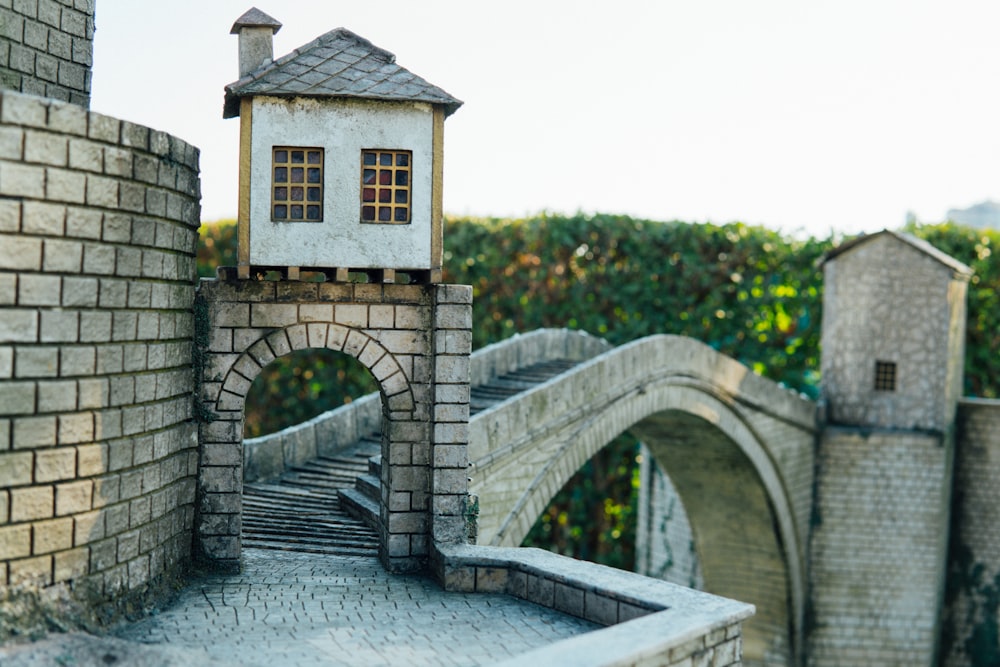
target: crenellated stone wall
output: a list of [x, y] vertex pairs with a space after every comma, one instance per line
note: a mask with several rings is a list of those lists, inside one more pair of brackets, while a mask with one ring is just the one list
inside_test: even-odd
[[192, 418], [192, 312], [199, 205], [198, 150], [167, 134], [85, 110], [79, 106], [11, 92], [0, 92], [0, 586], [39, 586], [86, 582], [91, 591], [109, 600], [144, 587], [147, 582], [183, 562], [189, 555], [197, 461], [197, 431]]
[[0, 88], [36, 95], [89, 107], [90, 99], [95, 7], [94, 0], [9, 0], [0, 4]]

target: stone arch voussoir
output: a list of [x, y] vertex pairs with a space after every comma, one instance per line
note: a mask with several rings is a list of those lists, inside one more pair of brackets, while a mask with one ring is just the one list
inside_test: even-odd
[[298, 324], [267, 332], [254, 342], [232, 363], [224, 377], [215, 409], [220, 412], [244, 411], [246, 396], [254, 380], [270, 362], [295, 352], [310, 349], [328, 349], [344, 353], [354, 358], [371, 373], [385, 399], [391, 398], [403, 409], [414, 404], [409, 378], [393, 354], [377, 340], [363, 331], [332, 322], [312, 322]]

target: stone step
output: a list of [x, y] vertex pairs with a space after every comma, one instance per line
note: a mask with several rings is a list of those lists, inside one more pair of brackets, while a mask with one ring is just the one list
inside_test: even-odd
[[341, 506], [348, 515], [364, 523], [374, 531], [377, 529], [379, 518], [379, 506], [377, 502], [373, 500], [357, 489], [351, 489], [349, 488], [340, 490], [340, 500]]
[[381, 483], [379, 478], [370, 474], [358, 476], [355, 481], [355, 489], [377, 504], [380, 500], [381, 496]]

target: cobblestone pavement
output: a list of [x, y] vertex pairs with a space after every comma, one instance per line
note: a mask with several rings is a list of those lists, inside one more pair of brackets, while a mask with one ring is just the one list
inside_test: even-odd
[[214, 665], [306, 666], [317, 665], [425, 665], [442, 666], [485, 665], [517, 655], [527, 650], [600, 627], [591, 623], [505, 595], [448, 593], [424, 576], [387, 575], [376, 558], [332, 556], [280, 551], [244, 550], [244, 571], [237, 575], [207, 575], [195, 580], [169, 609], [120, 630], [116, 635], [125, 640], [179, 647], [204, 657]]

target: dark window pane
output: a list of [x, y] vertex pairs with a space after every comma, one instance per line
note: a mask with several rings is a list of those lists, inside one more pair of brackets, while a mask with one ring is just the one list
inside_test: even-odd
[[273, 217], [277, 220], [282, 220], [287, 218], [287, 206], [283, 205], [274, 205], [274, 213]]
[[387, 203], [391, 202], [391, 198], [392, 192], [390, 189], [381, 189], [379, 192], [379, 196], [378, 201], [381, 203]]
[[307, 190], [307, 200], [316, 202], [321, 201], [321, 188], [317, 187], [308, 187]]
[[379, 170], [379, 185], [391, 185], [392, 179], [392, 172], [389, 170]]
[[376, 170], [372, 169], [364, 169], [363, 172], [363, 183], [366, 185], [371, 185], [375, 184], [376, 180]]
[[321, 164], [321, 151], [308, 151], [307, 160], [309, 164]]
[[296, 186], [290, 189], [290, 199], [293, 201], [303, 201], [304, 195], [304, 188]]
[[408, 190], [395, 190], [395, 203], [400, 204], [408, 204]]
[[304, 183], [304, 169], [300, 167], [292, 167], [290, 176], [292, 183]]
[[377, 160], [375, 152], [363, 152], [362, 156], [363, 160], [363, 165], [367, 166], [371, 166], [376, 165]]
[[392, 153], [379, 153], [379, 164], [382, 166], [392, 166]]
[[379, 215], [379, 221], [389, 222], [391, 219], [392, 206], [381, 206], [378, 211]]
[[406, 153], [399, 153], [396, 157], [396, 166], [400, 167], [404, 167], [409, 165], [409, 155]]
[[307, 168], [307, 178], [309, 183], [320, 183], [321, 181], [320, 175], [321, 171], [319, 168]]
[[280, 163], [288, 161], [288, 154], [286, 150], [274, 150], [274, 162]]
[[279, 201], [283, 201], [288, 199], [288, 187], [275, 187], [274, 192], [274, 200]]
[[303, 205], [291, 205], [290, 208], [290, 218], [294, 220], [299, 220], [303, 219]]
[[300, 164], [304, 162], [304, 151], [300, 150], [292, 150], [291, 153], [291, 162], [293, 163]]
[[375, 192], [377, 191], [373, 188], [364, 188], [362, 195], [362, 201], [367, 202], [374, 202], [376, 197]]
[[375, 206], [362, 206], [362, 220], [367, 221], [375, 221]]
[[288, 181], [287, 168], [285, 167], [276, 167], [274, 171], [274, 179], [275, 183], [285, 183]]
[[408, 186], [408, 172], [404, 171], [397, 171], [395, 175], [395, 185], [400, 186]]
[[407, 214], [407, 207], [397, 207], [395, 210], [395, 221], [400, 222], [407, 222], [408, 217]]
[[320, 206], [316, 205], [308, 205], [306, 208], [306, 216], [308, 220], [320, 220]]

